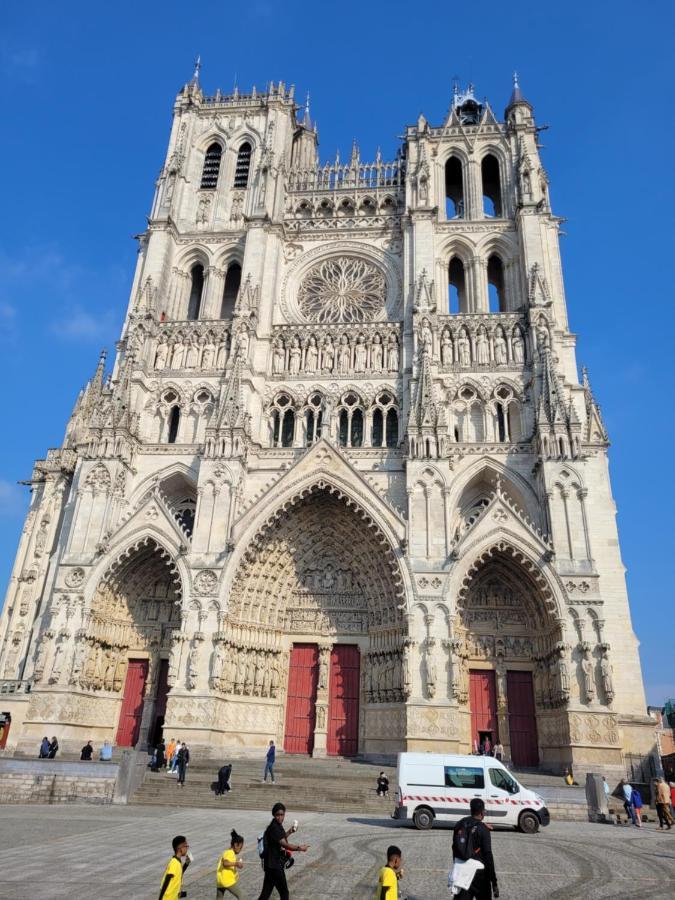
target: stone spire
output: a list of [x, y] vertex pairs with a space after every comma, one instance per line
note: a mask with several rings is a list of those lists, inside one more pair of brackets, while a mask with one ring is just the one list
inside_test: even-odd
[[434, 458], [439, 455], [439, 450], [437, 430], [439, 413], [430, 361], [430, 348], [425, 344], [420, 348], [419, 363], [419, 376], [414, 399], [410, 409], [407, 432], [409, 454], [411, 458]]
[[607, 431], [602, 417], [600, 408], [595, 399], [593, 393], [589, 380], [587, 368], [583, 366], [582, 371], [582, 384], [584, 392], [584, 396], [586, 415], [586, 426], [584, 438], [588, 441], [599, 442], [607, 444], [609, 441]]
[[511, 95], [505, 110], [505, 116], [507, 116], [509, 111], [514, 107], [520, 105], [526, 105], [531, 111], [532, 107], [530, 103], [525, 97], [520, 86], [519, 79], [517, 72], [513, 72], [513, 83]]

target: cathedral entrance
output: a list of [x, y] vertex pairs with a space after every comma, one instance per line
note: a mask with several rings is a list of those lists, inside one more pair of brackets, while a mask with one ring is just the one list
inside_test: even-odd
[[232, 584], [229, 608], [216, 642], [224, 645], [226, 655], [259, 659], [271, 672], [270, 691], [255, 692], [255, 678], [250, 685], [223, 678], [216, 683], [219, 691], [248, 697], [247, 715], [251, 724], [251, 740], [263, 745], [272, 734], [262, 724], [276, 718], [276, 733], [288, 753], [349, 756], [365, 751], [369, 715], [380, 729], [381, 709], [391, 719], [393, 706], [403, 702], [402, 665], [406, 625], [403, 615], [397, 562], [386, 539], [371, 520], [353, 501], [344, 501], [338, 491], [317, 485], [307, 490], [262, 528], [246, 551]]
[[497, 743], [499, 735], [497, 713], [495, 678], [495, 671], [483, 670], [470, 670], [470, 699], [472, 734], [472, 745], [475, 752], [479, 749], [486, 738], [490, 740], [490, 745]]
[[311, 755], [314, 747], [314, 733], [316, 717], [316, 703], [319, 669], [319, 653], [317, 644], [294, 644], [291, 651], [289, 669], [284, 746], [284, 752]]
[[134, 747], [138, 741], [140, 734], [145, 691], [148, 672], [148, 659], [129, 660], [126, 677], [116, 739], [116, 745], [123, 747]]
[[507, 675], [507, 687], [508, 719], [512, 762], [515, 766], [528, 767], [538, 766], [539, 761], [537, 739], [535, 706], [532, 673], [528, 671], [518, 671], [508, 670]]
[[358, 646], [342, 644], [338, 644], [331, 650], [327, 745], [327, 755], [352, 756], [358, 754], [359, 695], [360, 671], [360, 655]]

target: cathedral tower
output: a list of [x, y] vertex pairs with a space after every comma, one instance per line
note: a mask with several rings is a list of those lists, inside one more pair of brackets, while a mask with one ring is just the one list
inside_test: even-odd
[[391, 754], [404, 749], [468, 751], [488, 733], [518, 766], [622, 768], [622, 753], [651, 750], [636, 639], [632, 631], [608, 472], [607, 435], [586, 375], [580, 380], [568, 321], [559, 250], [559, 220], [551, 210], [533, 110], [516, 83], [502, 118], [469, 89], [455, 89], [445, 121], [433, 127], [423, 116], [407, 129], [395, 159], [363, 161], [355, 143], [348, 159], [319, 162], [317, 124], [283, 83], [246, 94], [204, 96], [197, 72], [177, 96], [167, 156], [160, 173], [111, 375], [104, 356], [76, 403], [63, 444], [34, 465], [31, 502], [0, 624], [0, 674], [5, 706], [13, 718], [9, 745], [31, 746], [46, 732], [75, 748], [91, 737], [124, 746], [153, 744], [166, 726], [205, 753], [262, 748], [273, 737], [289, 752], [338, 755]]

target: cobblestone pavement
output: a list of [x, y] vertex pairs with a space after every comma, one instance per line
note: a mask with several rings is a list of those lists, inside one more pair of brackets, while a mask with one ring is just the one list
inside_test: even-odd
[[[229, 830], [235, 826], [246, 838], [241, 886], [247, 900], [256, 900], [263, 878], [256, 851], [256, 836], [270, 819], [270, 813], [134, 807], [59, 806], [4, 806], [0, 812], [2, 855], [0, 897], [15, 900], [122, 900], [156, 900], [164, 867], [171, 853], [171, 838], [178, 833], [186, 833], [196, 859], [184, 878], [189, 900], [215, 899], [215, 867], [219, 853], [229, 844]], [[532, 837], [509, 831], [495, 831], [493, 841], [502, 898], [509, 900], [631, 898], [674, 898], [675, 892], [675, 831], [660, 833], [652, 823], [636, 828], [557, 822]], [[403, 884], [409, 900], [435, 900], [446, 897], [450, 828], [445, 826], [423, 833], [388, 820], [389, 804], [385, 804], [382, 819], [311, 813], [300, 814], [300, 839], [311, 844], [308, 854], [299, 854], [289, 877], [292, 900], [321, 900], [325, 897], [372, 900], [378, 872], [388, 843], [398, 843], [403, 849], [406, 874]], [[291, 822], [296, 814], [289, 808], [287, 817]]]

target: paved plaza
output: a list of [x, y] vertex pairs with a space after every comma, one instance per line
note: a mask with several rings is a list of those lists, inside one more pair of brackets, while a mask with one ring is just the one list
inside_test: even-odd
[[[156, 900], [172, 837], [179, 832], [187, 834], [195, 859], [184, 880], [189, 900], [215, 898], [215, 867], [219, 853], [229, 844], [229, 830], [235, 826], [246, 838], [241, 884], [245, 898], [256, 899], [263, 879], [254, 839], [271, 818], [267, 812], [84, 806], [6, 806], [1, 810], [3, 860], [0, 897], [15, 900], [85, 900]], [[493, 841], [502, 900], [629, 898], [673, 898], [675, 880], [675, 833], [660, 833], [652, 823], [642, 829], [559, 822], [532, 837], [509, 831], [495, 831]], [[388, 820], [388, 803], [381, 818], [312, 813], [298, 814], [301, 825], [299, 838], [311, 845], [307, 855], [300, 854], [289, 876], [292, 900], [318, 900], [338, 897], [371, 900], [387, 844], [398, 843], [403, 849], [406, 873], [405, 886], [409, 900], [435, 900], [448, 896], [447, 877], [450, 830], [447, 826], [423, 833]], [[296, 814], [289, 808], [288, 817], [291, 822]]]

